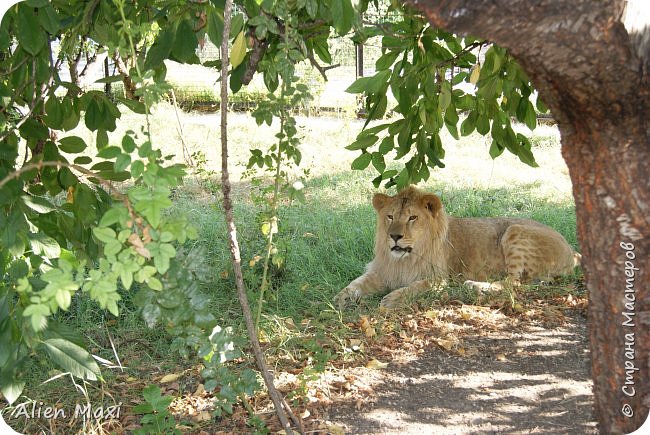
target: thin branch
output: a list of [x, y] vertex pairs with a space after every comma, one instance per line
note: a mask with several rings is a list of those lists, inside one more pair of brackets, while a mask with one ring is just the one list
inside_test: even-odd
[[0, 189], [13, 179], [18, 179], [23, 174], [34, 169], [41, 170], [46, 167], [55, 167], [58, 169], [65, 167], [76, 171], [82, 174], [96, 179], [109, 190], [119, 198], [123, 200], [127, 198], [127, 196], [116, 190], [112, 183], [84, 167], [62, 161], [41, 161], [37, 162], [29, 163], [4, 177], [0, 182]]
[[342, 65], [339, 63], [332, 65], [327, 66], [323, 66], [318, 63], [314, 57], [313, 53], [308, 53], [307, 56], [312, 66], [316, 68], [321, 75], [324, 80], [324, 81], [328, 81], [328, 79], [326, 73], [328, 70], [336, 68]]
[[187, 165], [193, 168], [194, 164], [192, 157], [189, 151], [186, 143], [184, 139], [184, 133], [181, 121], [179, 116], [178, 109], [177, 101], [175, 95], [174, 89], [172, 87], [171, 91], [172, 101], [174, 109], [177, 122], [177, 130], [180, 137], [183, 151], [183, 156]]
[[231, 26], [232, 0], [226, 0], [224, 10], [224, 26], [221, 47], [221, 99], [220, 104], [221, 134], [222, 174], [222, 183], [223, 203], [228, 229], [228, 235], [237, 291], [255, 358], [275, 408], [276, 413], [286, 434], [292, 434], [291, 427], [284, 410], [291, 414], [290, 408], [284, 406], [282, 397], [275, 387], [273, 377], [267, 366], [258, 338], [255, 328], [250, 307], [247, 296], [242, 274], [240, 251], [236, 233], [236, 227], [234, 221], [228, 163], [227, 121], [228, 101], [228, 69], [229, 65], [228, 38]]
[[[4, 142], [13, 130], [17, 130], [28, 120], [40, 102], [43, 101], [47, 91], [51, 88], [53, 81], [55, 72], [60, 66], [60, 62], [58, 59], [56, 63], [52, 64], [51, 47], [48, 41], [48, 45], [50, 49], [50, 60], [51, 68], [48, 80], [42, 84], [39, 95], [36, 95], [36, 78], [35, 74], [36, 68], [35, 66], [36, 60], [35, 56], [33, 59], [33, 69], [34, 73], [33, 78], [34, 82], [32, 100], [27, 113], [23, 116], [21, 120], [17, 122], [13, 129], [10, 129], [0, 136], [0, 142]], [[7, 108], [8, 110], [15, 101], [15, 98], [20, 94], [15, 94]], [[23, 88], [26, 86], [26, 82]]]

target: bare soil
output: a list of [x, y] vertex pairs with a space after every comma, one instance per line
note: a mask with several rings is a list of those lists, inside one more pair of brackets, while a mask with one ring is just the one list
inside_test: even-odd
[[443, 340], [441, 346], [426, 347], [412, 353], [393, 354], [393, 360], [386, 354], [383, 361], [389, 365], [382, 369], [359, 367], [350, 369], [342, 375], [357, 385], [356, 394], [332, 404], [326, 417], [329, 423], [351, 434], [403, 433], [432, 434], [498, 433], [515, 434], [573, 434], [598, 433], [592, 412], [593, 401], [585, 317], [580, 313], [572, 311], [558, 324], [545, 326], [542, 322], [507, 322], [509, 326], [483, 331], [464, 331], [462, 341], [452, 348]]

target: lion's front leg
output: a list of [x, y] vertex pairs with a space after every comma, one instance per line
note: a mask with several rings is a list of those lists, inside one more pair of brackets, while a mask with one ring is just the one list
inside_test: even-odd
[[432, 283], [427, 280], [422, 280], [420, 281], [416, 281], [408, 286], [399, 288], [391, 292], [383, 298], [380, 304], [381, 307], [391, 309], [402, 305], [411, 298], [432, 288]]
[[380, 292], [385, 290], [385, 286], [380, 278], [376, 273], [369, 271], [353, 281], [336, 295], [334, 299], [334, 304], [340, 308], [342, 308], [350, 302], [358, 302], [361, 297]]

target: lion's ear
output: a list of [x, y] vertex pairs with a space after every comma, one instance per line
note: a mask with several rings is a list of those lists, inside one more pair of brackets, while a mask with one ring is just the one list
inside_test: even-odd
[[442, 208], [442, 204], [438, 196], [432, 194], [428, 194], [421, 197], [420, 202], [422, 206], [428, 210], [435, 217]]
[[391, 199], [391, 197], [385, 194], [381, 193], [376, 193], [373, 198], [372, 203], [375, 210], [379, 212]]

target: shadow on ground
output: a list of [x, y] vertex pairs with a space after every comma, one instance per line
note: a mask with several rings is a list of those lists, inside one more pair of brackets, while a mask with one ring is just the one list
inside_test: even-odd
[[525, 434], [534, 433], [597, 433], [592, 411], [593, 403], [585, 320], [581, 315], [575, 315], [560, 327], [548, 328], [537, 326], [526, 326], [515, 329], [490, 332], [485, 335], [464, 338], [464, 345], [478, 351], [471, 357], [450, 354], [439, 348], [427, 349], [415, 359], [405, 363], [393, 362], [384, 370], [358, 369], [370, 385], [371, 392], [363, 403], [339, 403], [332, 406], [329, 417], [331, 421], [344, 427], [347, 433], [397, 433], [440, 434], [487, 433]]

